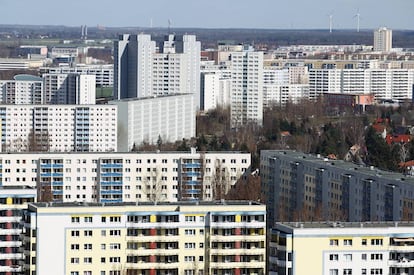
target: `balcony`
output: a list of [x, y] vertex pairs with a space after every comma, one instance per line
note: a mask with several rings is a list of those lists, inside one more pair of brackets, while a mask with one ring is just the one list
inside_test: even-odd
[[0, 260], [7, 260], [5, 259], [18, 260], [23, 259], [23, 254], [21, 253], [10, 253], [8, 254], [0, 254]]
[[[180, 240], [180, 236], [176, 235], [172, 235], [154, 236], [145, 235], [147, 236], [141, 235], [137, 235], [139, 236], [127, 236], [126, 239], [128, 241], [143, 242], [141, 243], [149, 242], [179, 242]], [[150, 228], [154, 228], [154, 226], [150, 226], [152, 227], [147, 227]]]
[[407, 258], [402, 258], [398, 260], [390, 260], [389, 259], [388, 264], [390, 267], [403, 268], [407, 268], [414, 267], [414, 260], [406, 259]]
[[122, 168], [123, 166], [122, 164], [114, 163], [112, 164], [101, 164], [101, 168]]
[[412, 245], [390, 245], [389, 248], [390, 251], [403, 252], [414, 252], [414, 244]]
[[264, 261], [251, 261], [249, 262], [210, 262], [210, 267], [213, 268], [225, 269], [242, 268], [262, 268], [264, 269], [266, 264], [265, 263]]
[[22, 271], [22, 267], [17, 265], [13, 265], [15, 266], [0, 266], [0, 271], [1, 273], [5, 272], [4, 273], [10, 272], [14, 273], [12, 272], [20, 272]]
[[0, 241], [0, 247], [21, 247], [22, 243], [21, 241]]
[[169, 263], [151, 262], [145, 262], [141, 261], [143, 262], [131, 263], [127, 263], [125, 264], [125, 268], [128, 269], [128, 268], [137, 270], [154, 269], [178, 269], [180, 265], [178, 262]]
[[238, 249], [232, 248], [223, 248], [219, 249], [210, 249], [211, 256], [212, 255], [241, 255], [239, 256], [246, 255], [265, 255], [266, 250], [264, 249], [266, 248], [249, 248], [251, 249], [243, 248]]
[[183, 163], [183, 167], [186, 168], [199, 168], [201, 167], [201, 163]]
[[261, 241], [265, 241], [266, 237], [265, 235], [224, 235], [226, 236], [220, 235], [211, 235], [210, 238], [211, 241], [221, 242], [225, 242], [244, 241], [257, 242]]
[[4, 223], [9, 222], [14, 223], [12, 222], [16, 223], [20, 222], [22, 218], [17, 216], [1, 216], [0, 219], [0, 223]]
[[266, 223], [264, 220], [263, 222], [259, 221], [253, 221], [249, 222], [212, 222], [211, 225], [212, 228], [261, 228], [266, 228]]
[[18, 235], [20, 234], [22, 230], [20, 229], [0, 229], [0, 235]]

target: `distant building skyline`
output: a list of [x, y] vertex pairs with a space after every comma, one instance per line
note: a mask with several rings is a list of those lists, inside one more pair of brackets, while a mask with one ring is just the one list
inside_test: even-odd
[[51, 0], [40, 0], [35, 2], [27, 0], [1, 0], [2, 10], [6, 11], [0, 20], [0, 24], [57, 25], [79, 26], [83, 25], [92, 26], [98, 25], [112, 27], [166, 27], [177, 28], [184, 27], [207, 28], [254, 28], [277, 29], [330, 29], [330, 17], [332, 17], [332, 30], [341, 29], [357, 29], [357, 23], [359, 18], [360, 29], [375, 29], [383, 26], [396, 30], [400, 29], [413, 30], [414, 24], [411, 19], [414, 8], [414, 1], [408, 0], [397, 0], [393, 1], [379, 0], [368, 0], [364, 1], [352, 0], [317, 0], [313, 1], [297, 0], [292, 6], [289, 1], [284, 3], [268, 0], [260, 0], [253, 2], [229, 0], [225, 2], [214, 0], [204, 2], [187, 0], [177, 1], [169, 1], [165, 0], [140, 2], [125, 0], [115, 6], [110, 0], [92, 1], [75, 0], [65, 4], [65, 12]]

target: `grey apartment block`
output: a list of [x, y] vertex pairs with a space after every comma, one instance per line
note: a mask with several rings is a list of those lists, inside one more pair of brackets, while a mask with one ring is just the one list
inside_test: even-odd
[[383, 171], [373, 167], [362, 166], [340, 160], [333, 160], [313, 155], [306, 154], [294, 151], [264, 150], [261, 154], [261, 163], [262, 191], [265, 197], [268, 210], [268, 220], [271, 225], [278, 221], [296, 221], [308, 219], [313, 220], [338, 220], [354, 222], [367, 221], [390, 221], [413, 220], [414, 178], [397, 173]]

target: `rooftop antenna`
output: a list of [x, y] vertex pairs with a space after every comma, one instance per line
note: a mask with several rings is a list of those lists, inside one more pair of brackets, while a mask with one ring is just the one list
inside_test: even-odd
[[360, 30], [360, 16], [359, 9], [358, 9], [356, 14], [355, 14], [353, 18], [356, 18], [357, 20], [357, 32], [361, 31]]

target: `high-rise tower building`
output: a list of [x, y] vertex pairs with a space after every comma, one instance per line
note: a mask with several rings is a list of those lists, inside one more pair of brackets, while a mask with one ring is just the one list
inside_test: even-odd
[[160, 45], [158, 52], [155, 41], [152, 41], [150, 35], [145, 34], [131, 35], [125, 34], [120, 36], [119, 40], [115, 41], [114, 54], [114, 95], [115, 99], [134, 98], [182, 93], [189, 93], [196, 94], [196, 105], [200, 106], [200, 53], [201, 45], [194, 35], [184, 35], [180, 36], [172, 35], [168, 35], [165, 40]]
[[263, 52], [257, 52], [250, 50], [231, 53], [231, 71], [232, 79], [231, 104], [231, 126], [236, 127], [243, 125], [249, 122], [254, 122], [262, 126], [263, 114]]
[[392, 30], [383, 27], [376, 30], [374, 32], [374, 51], [388, 52], [391, 51], [392, 47]]

